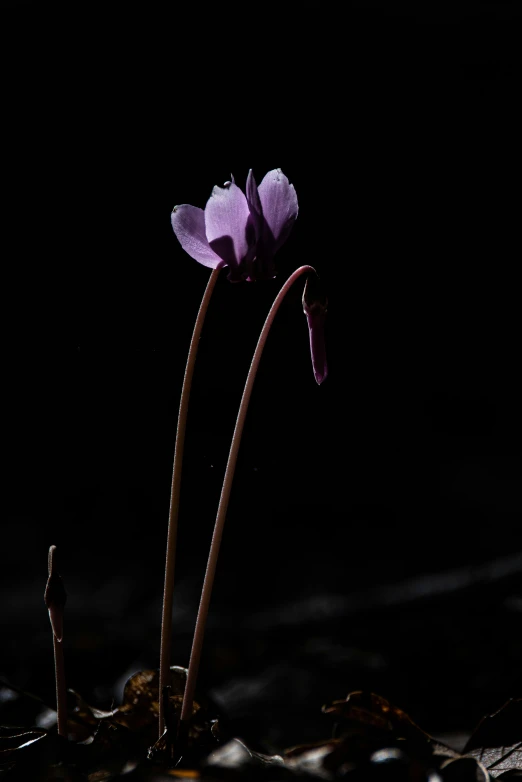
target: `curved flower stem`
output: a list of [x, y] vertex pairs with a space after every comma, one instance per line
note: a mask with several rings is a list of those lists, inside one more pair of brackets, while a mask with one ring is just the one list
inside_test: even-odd
[[306, 265], [297, 269], [286, 281], [273, 303], [265, 322], [256, 347], [242, 396], [232, 440], [213, 533], [195, 629], [181, 714], [181, 722], [188, 721], [191, 717], [196, 682], [199, 666], [206, 623], [223, 529], [244, 425], [255, 378], [266, 341], [275, 316], [285, 296], [295, 281], [303, 274], [316, 271], [312, 266]]
[[203, 296], [196, 320], [189, 349], [181, 394], [179, 408], [172, 477], [168, 527], [162, 619], [160, 655], [159, 694], [159, 737], [163, 734], [165, 726], [164, 699], [162, 695], [164, 687], [170, 683], [170, 671], [171, 651], [173, 594], [177, 529], [182, 465], [188, 405], [196, 357], [202, 329], [210, 300], [221, 269], [221, 267], [212, 270]]

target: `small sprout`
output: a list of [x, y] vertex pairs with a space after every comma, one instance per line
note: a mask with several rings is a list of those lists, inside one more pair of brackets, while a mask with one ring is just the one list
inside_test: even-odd
[[48, 579], [44, 595], [44, 601], [49, 611], [49, 615], [53, 632], [57, 640], [61, 643], [63, 636], [63, 611], [67, 597], [62, 578], [58, 573], [55, 566], [55, 556], [56, 546], [50, 546], [48, 557]]
[[67, 597], [61, 576], [57, 573], [56, 562], [56, 546], [52, 545], [49, 550], [48, 559], [48, 579], [44, 595], [44, 600], [48, 609], [53, 635], [53, 645], [54, 651], [58, 734], [67, 739], [67, 694], [66, 690], [63, 648], [63, 611]]

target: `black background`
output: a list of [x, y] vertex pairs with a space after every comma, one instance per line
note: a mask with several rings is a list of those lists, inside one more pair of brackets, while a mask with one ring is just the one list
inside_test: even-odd
[[204, 206], [215, 184], [280, 167], [296, 187], [301, 213], [278, 258], [278, 279], [267, 283], [217, 285], [201, 340], [190, 408], [180, 514], [173, 662], [185, 665], [236, 410], [259, 330], [282, 281], [301, 263], [314, 264], [328, 289], [328, 379], [318, 388], [313, 379], [299, 282], [285, 300], [266, 347], [250, 408], [225, 530], [201, 672], [202, 683], [229, 712], [235, 732], [255, 744], [276, 748], [329, 733], [320, 706], [355, 689], [368, 688], [392, 699], [434, 732], [469, 730], [482, 714], [520, 693], [522, 582], [519, 359], [520, 169], [519, 147], [520, 29], [516, 3], [474, 4], [472, 9], [444, 13], [426, 3], [422, 15], [393, 2], [347, 4], [342, 15], [329, 5], [309, 3], [250, 8], [122, 7], [114, 10], [22, 4], [4, 12], [2, 77], [2, 371], [3, 409], [1, 675], [53, 702], [52, 644], [43, 597], [48, 546], [57, 544], [68, 597], [65, 635], [68, 684], [97, 705], [110, 706], [130, 672], [158, 664], [164, 551], [177, 406], [192, 326], [209, 273], [181, 250], [169, 223], [176, 202]]

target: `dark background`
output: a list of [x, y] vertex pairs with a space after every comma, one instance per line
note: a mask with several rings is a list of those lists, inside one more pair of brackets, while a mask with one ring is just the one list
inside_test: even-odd
[[313, 380], [299, 282], [277, 315], [256, 382], [227, 518], [200, 679], [232, 719], [233, 731], [260, 747], [277, 748], [327, 735], [330, 727], [320, 712], [322, 704], [364, 687], [391, 699], [430, 732], [469, 731], [482, 714], [521, 694], [522, 620], [521, 460], [519, 267], [520, 201], [520, 26], [516, 3], [475, 4], [452, 14], [425, 5], [422, 16], [394, 2], [347, 4], [341, 17], [330, 5], [303, 3], [236, 11], [234, 6], [92, 9], [24, 4], [4, 12], [2, 76], [2, 376], [3, 404], [1, 676], [53, 703], [52, 644], [43, 597], [48, 546], [56, 543], [68, 595], [65, 642], [68, 684], [96, 705], [109, 707], [131, 672], [158, 664], [164, 553], [177, 407], [192, 326], [209, 273], [181, 250], [169, 223], [176, 202], [204, 206], [213, 186], [234, 175], [241, 186], [251, 166], [259, 183], [266, 171], [280, 166], [296, 187], [301, 211], [291, 236], [278, 255], [278, 279], [254, 284], [218, 283], [201, 340], [190, 408], [180, 514], [173, 661], [185, 666], [232, 429], [252, 351], [270, 304], [289, 273], [304, 262], [314, 264], [328, 289], [328, 379], [318, 388]]

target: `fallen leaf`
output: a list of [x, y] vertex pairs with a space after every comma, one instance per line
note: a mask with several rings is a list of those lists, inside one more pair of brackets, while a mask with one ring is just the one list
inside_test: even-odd
[[463, 753], [467, 756], [476, 758], [485, 766], [492, 777], [506, 776], [506, 772], [510, 772], [513, 778], [514, 772], [522, 771], [522, 699], [510, 699], [503, 707], [493, 714], [485, 716], [481, 721], [467, 743]]

